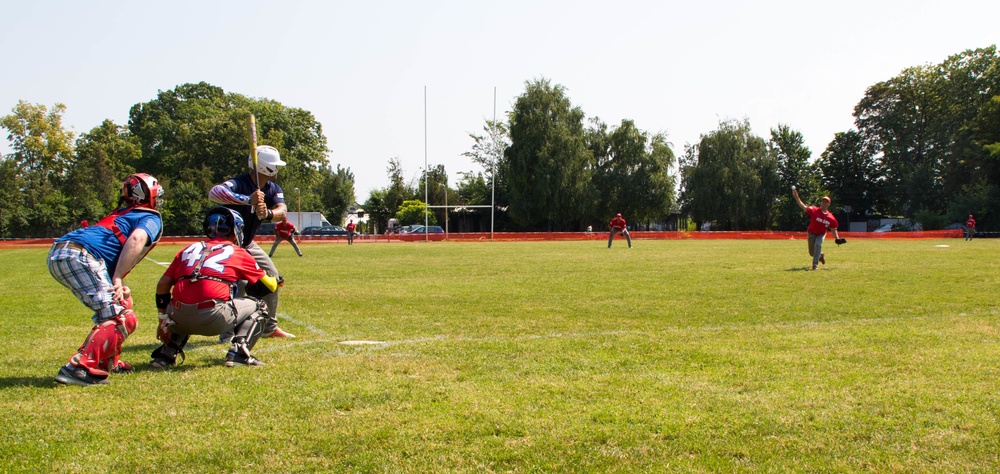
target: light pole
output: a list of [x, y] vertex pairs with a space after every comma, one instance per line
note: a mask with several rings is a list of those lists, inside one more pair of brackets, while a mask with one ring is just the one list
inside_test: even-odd
[[298, 219], [298, 225], [301, 230], [302, 226], [301, 213], [301, 193], [298, 187], [294, 188], [297, 194]]
[[449, 215], [448, 210], [449, 212], [448, 201], [448, 193], [449, 189], [446, 181], [443, 183], [438, 183], [444, 187], [444, 193], [445, 215], [445, 238], [448, 239], [448, 227]]

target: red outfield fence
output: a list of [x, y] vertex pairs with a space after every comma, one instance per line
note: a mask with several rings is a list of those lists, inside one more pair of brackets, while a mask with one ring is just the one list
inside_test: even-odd
[[[758, 240], [805, 240], [806, 232], [760, 231], [700, 231], [696, 232], [678, 231], [668, 232], [646, 231], [629, 232], [633, 240], [678, 240], [701, 239]], [[607, 240], [609, 234], [605, 232], [588, 233], [584, 232], [494, 232], [493, 241], [546, 241]], [[850, 239], [922, 239], [963, 238], [963, 230], [951, 230], [902, 232], [840, 232], [839, 236]], [[0, 248], [33, 247], [50, 247], [55, 239], [0, 239]], [[398, 235], [360, 235], [354, 238], [355, 243], [388, 243], [401, 242]], [[490, 233], [477, 233], [450, 233], [445, 236], [448, 241], [490, 241]], [[346, 243], [346, 237], [323, 236], [325, 237], [301, 236], [296, 239], [298, 243], [326, 243], [337, 242]], [[161, 239], [160, 244], [177, 244], [195, 242], [205, 238], [200, 236], [166, 236]], [[269, 245], [273, 242], [274, 236], [259, 236], [254, 240], [261, 246]], [[832, 234], [828, 234], [828, 238], [832, 238]]]
[[[760, 231], [699, 231], [695, 232], [681, 231], [633, 231], [629, 233], [633, 240], [678, 240], [701, 239], [760, 240], [806, 240], [806, 232]], [[608, 240], [608, 232], [587, 233], [583, 232], [501, 232], [492, 234], [495, 241], [557, 241], [580, 240]], [[897, 232], [876, 233], [872, 232], [839, 232], [840, 236], [846, 238], [873, 239], [923, 239], [960, 238], [964, 235], [962, 230], [943, 230], [939, 231]], [[446, 239], [457, 241], [476, 241], [489, 240], [490, 233], [448, 233]], [[384, 241], [386, 236], [378, 236]], [[616, 235], [616, 240], [624, 238]], [[399, 240], [391, 236], [389, 240]], [[832, 238], [832, 234], [828, 234], [828, 238]], [[360, 237], [354, 240], [359, 242]]]

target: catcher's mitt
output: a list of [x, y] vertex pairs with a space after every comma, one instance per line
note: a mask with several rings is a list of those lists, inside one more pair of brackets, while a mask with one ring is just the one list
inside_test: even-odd
[[839, 238], [835, 240], [835, 243], [838, 245], [846, 244], [847, 242], [848, 241], [844, 238]]
[[172, 323], [166, 316], [166, 314], [159, 314], [160, 318], [158, 322], [156, 335], [157, 339], [166, 344], [171, 341], [172, 333], [170, 327]]

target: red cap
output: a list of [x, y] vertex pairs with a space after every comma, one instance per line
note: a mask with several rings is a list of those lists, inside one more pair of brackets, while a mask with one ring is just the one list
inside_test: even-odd
[[825, 201], [832, 202], [830, 197], [829, 196], [825, 196], [821, 198], [821, 201]]
[[622, 214], [621, 213], [617, 213], [616, 217], [622, 217]]

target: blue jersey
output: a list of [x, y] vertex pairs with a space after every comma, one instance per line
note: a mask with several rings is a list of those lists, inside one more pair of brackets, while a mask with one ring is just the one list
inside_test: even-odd
[[[56, 240], [56, 242], [70, 241], [80, 244], [94, 257], [105, 261], [110, 277], [113, 275], [123, 248], [123, 244], [111, 229], [98, 225], [92, 225], [71, 232]], [[114, 223], [126, 239], [132, 235], [136, 229], [144, 229], [150, 240], [146, 245], [151, 245], [160, 239], [162, 232], [162, 221], [158, 212], [142, 208], [136, 208], [114, 219]]]
[[[244, 220], [244, 232], [242, 241], [243, 247], [247, 247], [253, 241], [261, 222], [251, 205], [240, 205], [226, 204], [225, 206], [238, 212]], [[226, 186], [232, 192], [237, 194], [248, 195], [253, 193], [257, 187], [250, 173], [245, 173], [225, 181], [222, 185]], [[269, 210], [280, 203], [284, 203], [283, 192], [280, 186], [273, 181], [269, 181], [260, 189], [264, 192], [266, 206]]]

